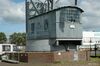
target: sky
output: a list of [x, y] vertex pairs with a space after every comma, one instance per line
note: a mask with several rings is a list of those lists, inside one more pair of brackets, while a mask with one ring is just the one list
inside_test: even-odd
[[13, 33], [14, 32], [25, 32], [25, 7], [24, 2], [25, 4], [24, 0], [0, 0], [0, 32], [3, 32], [7, 34], [5, 35], [9, 35]]
[[[0, 32], [5, 32], [7, 36], [8, 35], [9, 35], [13, 33], [14, 32], [25, 32], [26, 28], [25, 23], [25, 0], [0, 0]], [[83, 8], [84, 12], [82, 16], [82, 20], [81, 20], [83, 25], [83, 29], [89, 31], [100, 31], [100, 7], [99, 3], [100, 5], [100, 0], [78, 0], [78, 5], [82, 10]], [[71, 3], [72, 4], [71, 0], [60, 0], [58, 4], [55, 5], [58, 6], [59, 4], [62, 5]], [[68, 1], [69, 3], [67, 3]], [[70, 1], [71, 1], [71, 2], [69, 2]]]

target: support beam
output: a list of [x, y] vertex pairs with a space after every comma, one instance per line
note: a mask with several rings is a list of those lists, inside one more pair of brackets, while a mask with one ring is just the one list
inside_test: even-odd
[[48, 11], [53, 9], [53, 0], [47, 0], [48, 6]]
[[75, 5], [77, 5], [77, 0], [75, 0]]
[[38, 14], [40, 14], [35, 5], [33, 1], [31, 0], [30, 0], [35, 10]]

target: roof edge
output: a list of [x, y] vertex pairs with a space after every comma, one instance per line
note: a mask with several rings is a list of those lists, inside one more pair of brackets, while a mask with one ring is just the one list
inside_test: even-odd
[[31, 19], [45, 14], [55, 11], [65, 8], [76, 8], [80, 10], [82, 12], [84, 12], [82, 9], [76, 6], [62, 6], [64, 7], [60, 7], [50, 11], [37, 15], [30, 18], [28, 19]]

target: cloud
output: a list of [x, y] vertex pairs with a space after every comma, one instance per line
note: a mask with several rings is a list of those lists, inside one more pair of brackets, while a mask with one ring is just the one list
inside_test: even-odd
[[56, 8], [64, 6], [70, 6], [75, 4], [75, 0], [61, 0], [57, 1], [59, 0], [53, 0], [56, 1], [54, 2], [59, 1], [53, 5], [56, 7], [53, 8]]
[[[82, 18], [82, 21], [84, 30], [99, 30], [100, 32], [99, 27], [100, 29], [100, 7], [99, 2], [100, 4], [100, 0], [77, 0], [79, 1], [78, 5], [79, 3], [79, 7], [83, 9], [84, 11]], [[15, 1], [9, 0], [0, 0], [0, 22], [3, 21], [7, 22], [11, 22], [15, 23], [18, 22], [16, 23], [25, 22], [25, 3], [23, 2], [19, 3], [21, 2], [17, 3], [13, 2]], [[73, 5], [74, 4], [74, 0], [59, 0], [59, 2], [54, 6], [57, 7], [59, 6], [57, 5], [62, 6], [69, 5]]]
[[99, 6], [100, 0], [84, 0], [82, 1], [81, 1], [79, 5], [84, 11], [84, 13], [82, 19], [83, 26], [84, 30], [93, 30], [98, 31], [99, 30], [100, 32], [99, 27], [100, 29], [100, 4]]
[[12, 23], [18, 22], [16, 23], [21, 22], [25, 22], [25, 9], [24, 2], [18, 3], [13, 2], [15, 1], [9, 0], [0, 0], [0, 19], [1, 19], [5, 22], [14, 22]]

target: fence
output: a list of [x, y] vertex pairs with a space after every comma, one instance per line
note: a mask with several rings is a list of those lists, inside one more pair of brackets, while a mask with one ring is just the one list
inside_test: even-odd
[[93, 45], [84, 45], [78, 46], [78, 49], [82, 51], [85, 50], [89, 50], [90, 52], [90, 56], [95, 57], [100, 57], [100, 44], [97, 44]]

